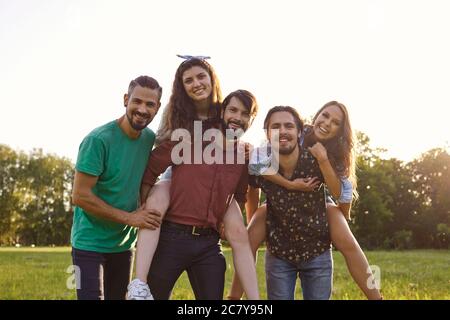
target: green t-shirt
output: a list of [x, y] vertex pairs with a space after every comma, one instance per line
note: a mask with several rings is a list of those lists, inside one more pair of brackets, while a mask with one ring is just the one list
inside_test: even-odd
[[[139, 192], [141, 181], [155, 138], [154, 132], [147, 128], [143, 129], [138, 139], [131, 139], [121, 129], [115, 120], [95, 129], [85, 137], [80, 146], [75, 170], [94, 176], [98, 176], [98, 180], [93, 189], [94, 194], [113, 207], [129, 212], [136, 210], [139, 202]], [[75, 205], [71, 239], [72, 246], [77, 249], [105, 253], [123, 252], [130, 249], [135, 245], [137, 233], [136, 228], [118, 223], [95, 216]]]

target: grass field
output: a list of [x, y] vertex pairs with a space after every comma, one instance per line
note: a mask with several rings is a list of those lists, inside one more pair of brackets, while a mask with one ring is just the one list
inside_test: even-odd
[[[67, 289], [67, 283], [71, 284], [70, 275], [67, 271], [71, 263], [70, 248], [0, 248], [0, 300], [11, 299], [76, 299], [75, 289]], [[381, 272], [381, 281], [382, 291], [385, 299], [441, 299], [450, 300], [450, 251], [426, 250], [415, 250], [413, 251], [370, 251], [366, 253], [371, 264], [379, 267]], [[334, 286], [332, 298], [336, 300], [345, 299], [364, 299], [363, 295], [352, 280], [347, 270], [344, 260], [340, 253], [334, 251]], [[194, 299], [189, 283], [184, 273], [177, 283], [172, 299]], [[263, 264], [264, 250], [260, 250], [259, 254], [258, 275], [262, 298], [266, 299], [264, 268]], [[224, 248], [227, 259], [226, 288], [225, 295], [227, 294], [231, 280], [232, 262], [230, 249]], [[296, 296], [301, 299], [301, 291], [298, 285]]]

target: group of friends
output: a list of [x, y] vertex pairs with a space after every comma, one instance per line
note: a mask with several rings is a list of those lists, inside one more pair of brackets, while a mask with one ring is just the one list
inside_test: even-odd
[[[156, 134], [147, 127], [160, 109], [162, 89], [156, 79], [148, 76], [141, 76], [131, 81], [123, 100], [125, 111], [123, 116], [95, 129], [86, 136], [80, 145], [76, 166], [72, 198], [75, 207], [71, 238], [73, 263], [76, 267], [77, 299], [105, 299], [154, 300], [169, 299], [180, 275], [186, 271], [196, 299], [219, 300], [224, 298], [226, 263], [220, 242], [225, 238], [231, 247], [235, 272], [228, 299], [241, 299], [244, 293], [248, 300], [260, 300], [255, 262], [258, 248], [264, 241], [267, 246], [265, 257], [267, 299], [294, 299], [296, 281], [299, 276], [304, 299], [331, 299], [333, 268], [331, 243], [343, 254], [351, 276], [368, 299], [382, 299], [365, 256], [348, 225], [352, 202], [357, 195], [355, 169], [354, 139], [347, 109], [342, 103], [335, 101], [328, 102], [318, 110], [311, 123], [305, 123], [296, 109], [290, 106], [275, 106], [265, 115], [264, 126], [268, 142], [265, 148], [254, 148], [239, 138], [250, 127], [258, 112], [257, 100], [251, 92], [242, 89], [234, 91], [223, 99], [218, 78], [207, 57], [184, 56], [176, 72], [171, 94]], [[216, 159], [234, 159], [234, 161], [213, 161], [197, 158], [198, 152], [211, 155]], [[180, 128], [191, 140], [180, 148]], [[260, 204], [260, 189], [265, 193], [265, 202]], [[130, 283], [135, 256], [135, 278]], [[216, 139], [205, 139], [212, 130]]]

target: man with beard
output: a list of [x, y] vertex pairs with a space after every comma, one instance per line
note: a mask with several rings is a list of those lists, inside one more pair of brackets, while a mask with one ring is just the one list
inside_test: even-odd
[[[257, 109], [256, 98], [247, 90], [237, 90], [227, 96], [222, 105], [222, 117], [203, 126], [202, 130], [217, 129], [214, 143], [220, 147], [216, 149], [212, 160], [202, 156], [202, 163], [194, 163], [190, 155], [199, 150], [203, 152], [212, 144], [204, 142], [199, 149], [195, 145], [199, 141], [187, 142], [189, 157], [182, 163], [175, 164], [172, 152], [177, 144], [172, 141], [165, 142], [153, 150], [143, 180], [141, 191], [142, 201], [146, 199], [150, 189], [155, 183], [158, 176], [172, 165], [172, 173], [170, 191], [170, 203], [162, 224], [158, 245], [152, 261], [148, 276], [150, 290], [155, 299], [160, 300], [169, 299], [176, 280], [186, 270], [196, 299], [221, 300], [223, 295], [226, 265], [220, 246], [219, 233], [221, 224], [225, 221], [225, 233], [230, 242], [242, 235], [241, 252], [237, 257], [249, 269], [244, 277], [252, 277], [252, 299], [259, 298], [256, 273], [246, 231], [240, 211], [233, 210], [231, 214], [226, 210], [232, 206], [237, 207], [236, 201], [242, 208], [245, 202], [248, 185], [248, 169], [244, 159], [241, 164], [235, 158], [239, 158], [238, 141], [240, 134], [248, 128], [256, 115]], [[229, 154], [233, 155], [232, 162], [227, 161]], [[215, 159], [223, 159], [225, 162], [210, 161]]]
[[112, 121], [95, 129], [85, 137], [80, 146], [76, 166], [72, 198], [75, 207], [71, 237], [73, 263], [75, 267], [78, 300], [97, 300], [101, 299], [112, 300], [124, 299], [131, 274], [132, 250], [136, 242], [136, 227], [150, 228], [159, 226], [160, 220], [159, 214], [138, 207], [141, 179], [156, 136], [147, 126], [155, 116], [160, 106], [162, 89], [156, 80], [147, 76], [140, 76], [130, 82], [128, 90], [124, 97], [125, 114], [117, 120]]
[[[297, 275], [300, 276], [304, 299], [329, 299], [331, 294], [332, 278], [332, 268], [331, 245], [328, 227], [324, 189], [321, 187], [324, 179], [316, 160], [308, 150], [299, 144], [298, 138], [303, 129], [303, 123], [295, 109], [287, 106], [278, 106], [269, 110], [264, 122], [264, 127], [267, 131], [268, 138], [272, 146], [280, 146], [274, 152], [279, 154], [279, 174], [290, 180], [309, 178], [312, 184], [320, 186], [309, 192], [290, 191], [266, 179], [262, 176], [250, 176], [249, 183], [252, 188], [260, 188], [265, 192], [267, 201], [266, 236], [267, 245], [266, 258], [266, 275], [268, 299], [293, 299]], [[274, 134], [274, 130], [278, 130], [278, 135]]]

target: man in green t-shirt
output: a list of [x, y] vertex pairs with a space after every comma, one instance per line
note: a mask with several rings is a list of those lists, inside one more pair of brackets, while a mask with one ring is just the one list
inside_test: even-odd
[[136, 228], [147, 228], [154, 229], [160, 226], [160, 214], [145, 210], [143, 206], [139, 207], [139, 190], [142, 177], [156, 136], [147, 126], [155, 116], [160, 106], [162, 89], [156, 80], [147, 76], [141, 76], [130, 82], [128, 92], [124, 96], [125, 113], [120, 119], [112, 121], [95, 129], [86, 136], [80, 146], [76, 166], [72, 198], [75, 207], [71, 238], [73, 263], [75, 267], [78, 299], [124, 299], [132, 270], [132, 250], [136, 241]]

